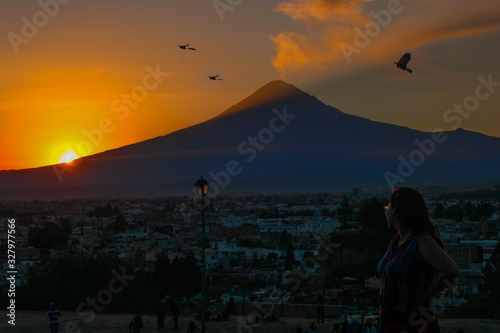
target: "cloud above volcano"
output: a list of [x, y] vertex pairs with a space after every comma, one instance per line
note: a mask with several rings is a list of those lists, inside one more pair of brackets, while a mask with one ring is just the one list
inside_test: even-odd
[[451, 0], [431, 1], [393, 0], [386, 1], [368, 0], [288, 0], [277, 5], [274, 10], [283, 14], [300, 24], [300, 31], [286, 31], [270, 36], [276, 52], [271, 64], [283, 75], [307, 69], [323, 70], [353, 62], [362, 64], [375, 63], [383, 59], [390, 58], [408, 51], [412, 51], [434, 42], [497, 30], [500, 28], [498, 17], [500, 10], [500, 2], [489, 0], [479, 2], [470, 0]]

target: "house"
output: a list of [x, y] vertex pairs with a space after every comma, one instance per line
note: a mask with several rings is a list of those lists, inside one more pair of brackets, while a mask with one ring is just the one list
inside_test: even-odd
[[379, 290], [381, 286], [381, 281], [380, 277], [374, 276], [371, 277], [365, 280], [364, 283], [365, 288], [375, 290]]
[[473, 276], [481, 276], [483, 267], [483, 247], [470, 243], [468, 244], [462, 242], [458, 244], [445, 244], [445, 250], [456, 263], [460, 270], [460, 275]]

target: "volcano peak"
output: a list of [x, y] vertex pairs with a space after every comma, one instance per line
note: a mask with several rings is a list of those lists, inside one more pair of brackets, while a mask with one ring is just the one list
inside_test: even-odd
[[280, 80], [273, 80], [261, 87], [248, 97], [234, 105], [218, 116], [218, 117], [223, 116], [247, 109], [269, 103], [275, 101], [286, 99], [289, 99], [294, 96], [304, 95], [309, 96], [309, 95], [293, 85]]

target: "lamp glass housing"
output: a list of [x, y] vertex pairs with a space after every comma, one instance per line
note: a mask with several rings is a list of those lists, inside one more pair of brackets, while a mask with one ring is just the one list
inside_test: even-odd
[[201, 177], [195, 184], [195, 186], [197, 190], [199, 196], [207, 196], [208, 192], [208, 183], [204, 178], [203, 180], [203, 176], [201, 176]]

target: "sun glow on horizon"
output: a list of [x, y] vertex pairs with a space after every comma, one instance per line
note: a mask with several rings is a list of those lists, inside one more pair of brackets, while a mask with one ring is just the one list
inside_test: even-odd
[[71, 163], [71, 162], [80, 157], [72, 150], [66, 150], [65, 153], [64, 151], [58, 161], [60, 163]]

